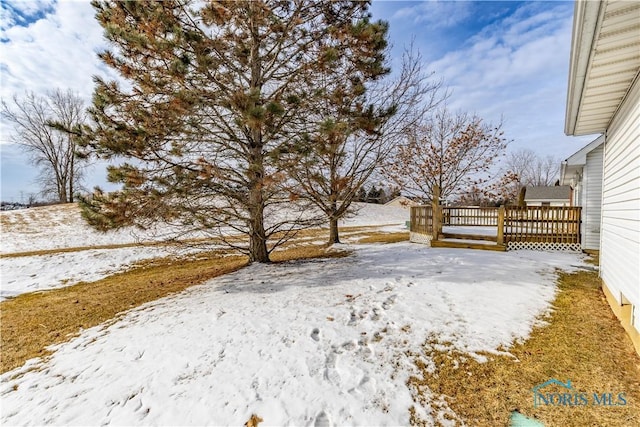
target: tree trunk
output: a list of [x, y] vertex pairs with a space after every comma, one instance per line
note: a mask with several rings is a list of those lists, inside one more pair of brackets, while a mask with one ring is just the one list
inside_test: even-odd
[[[267, 249], [266, 240], [263, 217], [263, 207], [261, 203], [255, 209], [251, 211], [249, 238], [249, 262], [251, 263], [255, 262], [266, 263], [270, 262], [269, 255]], [[259, 187], [256, 191], [260, 192]], [[253, 193], [256, 190], [252, 190]]]
[[[69, 173], [70, 177], [69, 182], [69, 192], [68, 196], [69, 200], [68, 199], [69, 204], [74, 202], [74, 193], [75, 165], [75, 154], [72, 150], [71, 156], [72, 156], [70, 160], [70, 168]], [[70, 141], [69, 144], [73, 144]]]
[[61, 181], [61, 178], [57, 178], [58, 180], [57, 184], [58, 194], [58, 202], [61, 203], [67, 203], [67, 194], [66, 183]]
[[330, 227], [329, 240], [328, 244], [330, 245], [340, 243], [339, 239], [338, 222], [338, 218], [332, 218], [334, 217], [330, 218]]
[[[265, 176], [262, 134], [262, 124], [255, 123], [250, 125], [251, 139], [249, 158], [249, 211], [250, 215], [249, 234], [249, 262], [270, 263], [266, 242], [266, 234], [264, 226], [264, 206], [263, 189]], [[250, 59], [251, 72], [250, 93], [260, 92], [262, 85], [262, 73], [260, 53], [259, 49], [260, 43], [260, 35], [256, 24], [251, 20], [252, 45]], [[252, 102], [248, 111], [256, 107], [256, 103]]]
[[248, 170], [249, 184], [249, 200], [248, 209], [250, 217], [249, 222], [249, 263], [255, 262], [266, 263], [270, 262], [269, 255], [267, 249], [266, 234], [264, 226], [264, 201], [263, 194], [264, 176], [265, 174], [261, 144], [256, 144], [255, 141], [261, 141], [261, 135], [259, 130], [254, 129], [253, 133], [254, 143], [249, 156], [249, 166]]

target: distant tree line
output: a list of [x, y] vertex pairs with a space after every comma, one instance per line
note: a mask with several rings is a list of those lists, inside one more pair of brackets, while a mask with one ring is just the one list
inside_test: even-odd
[[398, 189], [386, 189], [382, 186], [379, 187], [374, 184], [370, 186], [368, 190], [366, 185], [361, 186], [358, 192], [357, 198], [354, 200], [358, 202], [377, 204], [385, 204], [392, 200], [401, 195], [401, 191]]

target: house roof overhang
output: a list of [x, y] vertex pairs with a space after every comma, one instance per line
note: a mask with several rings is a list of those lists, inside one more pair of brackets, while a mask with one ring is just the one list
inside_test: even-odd
[[587, 155], [604, 143], [605, 139], [604, 135], [601, 135], [593, 141], [582, 148], [566, 159], [561, 163], [560, 180], [560, 185], [574, 185], [572, 180], [576, 174], [581, 172], [587, 161]]
[[607, 0], [599, 1], [576, 0], [574, 15], [565, 125], [565, 134], [570, 135], [584, 135], [605, 132], [640, 73], [640, 2]]

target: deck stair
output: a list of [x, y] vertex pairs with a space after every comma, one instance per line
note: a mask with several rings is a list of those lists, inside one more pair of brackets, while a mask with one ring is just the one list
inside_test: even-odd
[[455, 240], [431, 240], [431, 247], [454, 248], [476, 249], [485, 250], [502, 251], [506, 251], [506, 246], [504, 245], [481, 243], [474, 243], [469, 241]]
[[493, 235], [468, 234], [451, 233], [439, 233], [438, 236], [438, 240], [445, 239], [473, 240], [490, 241], [497, 242], [497, 236]]
[[497, 245], [497, 236], [473, 234], [443, 233], [438, 234], [438, 240], [431, 240], [431, 247], [459, 248], [474, 249], [500, 251], [506, 251], [506, 245]]

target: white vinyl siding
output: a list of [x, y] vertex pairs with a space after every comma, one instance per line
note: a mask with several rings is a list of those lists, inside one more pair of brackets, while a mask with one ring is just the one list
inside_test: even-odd
[[597, 250], [600, 248], [600, 236], [602, 197], [603, 157], [604, 152], [602, 144], [599, 147], [593, 150], [586, 155], [586, 164], [583, 171], [583, 182], [580, 183], [580, 191], [582, 199], [580, 205], [583, 206], [582, 212], [583, 222], [582, 226], [583, 246], [584, 249]]
[[601, 276], [619, 303], [628, 302], [634, 306], [634, 326], [640, 332], [640, 83], [637, 79], [625, 101], [614, 118], [607, 132], [605, 145], [602, 210], [601, 245]]

